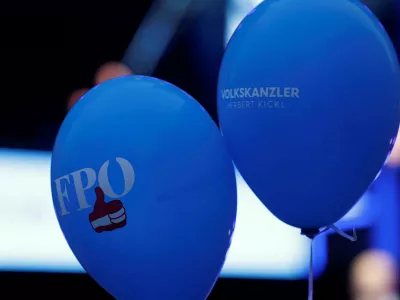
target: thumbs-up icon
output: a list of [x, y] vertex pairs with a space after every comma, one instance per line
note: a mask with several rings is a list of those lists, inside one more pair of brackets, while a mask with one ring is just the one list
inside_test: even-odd
[[121, 228], [125, 226], [127, 217], [125, 212], [125, 208], [120, 200], [113, 200], [109, 202], [105, 202], [103, 190], [99, 187], [95, 187], [96, 200], [93, 211], [89, 215], [89, 221], [93, 229], [98, 233], [106, 231], [112, 231], [116, 229]]

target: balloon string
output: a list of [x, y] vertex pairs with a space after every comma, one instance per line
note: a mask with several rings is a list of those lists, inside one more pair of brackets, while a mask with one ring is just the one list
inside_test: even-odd
[[308, 300], [313, 300], [313, 285], [314, 281], [313, 274], [313, 238], [311, 238], [310, 241], [310, 261], [309, 268], [308, 287]]
[[345, 238], [353, 242], [357, 241], [357, 237], [355, 228], [353, 228], [353, 235], [346, 234], [343, 230], [337, 227], [337, 226], [333, 224], [321, 229], [316, 233], [310, 235], [305, 232], [302, 231], [302, 234], [305, 235], [310, 238], [310, 261], [309, 266], [308, 287], [308, 300], [313, 300], [313, 293], [314, 289], [313, 287], [314, 283], [313, 266], [313, 242], [315, 237], [331, 229], [344, 238]]

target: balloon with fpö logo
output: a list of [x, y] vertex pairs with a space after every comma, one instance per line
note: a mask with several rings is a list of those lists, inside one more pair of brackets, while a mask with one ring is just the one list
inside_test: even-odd
[[233, 234], [237, 205], [235, 176], [232, 162], [223, 143], [219, 130], [207, 113], [192, 97], [173, 85], [155, 78], [139, 76], [128, 76], [107, 81], [90, 90], [72, 109], [61, 126], [54, 146], [51, 168], [51, 181], [54, 207], [62, 230], [71, 249], [86, 271], [116, 299], [170, 300], [205, 299], [210, 291], [223, 265]]
[[394, 48], [386, 32], [375, 16], [360, 1], [342, 0], [284, 0], [272, 1], [263, 2], [248, 15], [237, 28], [227, 47], [220, 69], [218, 89], [218, 105], [220, 124], [224, 139], [236, 166], [249, 186], [272, 213], [285, 223], [303, 229], [316, 229], [335, 223], [348, 212], [372, 182], [380, 170], [393, 146], [400, 120], [400, 78], [399, 65]]

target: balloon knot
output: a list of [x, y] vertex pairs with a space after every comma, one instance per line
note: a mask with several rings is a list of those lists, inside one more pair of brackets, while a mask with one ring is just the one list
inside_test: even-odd
[[329, 230], [332, 230], [339, 235], [353, 242], [357, 241], [357, 236], [355, 228], [353, 228], [353, 235], [349, 235], [347, 234], [342, 230], [333, 224], [332, 224], [320, 229], [306, 228], [301, 229], [301, 235], [307, 236], [308, 238], [313, 239], [320, 234], [325, 232]]
[[316, 237], [320, 232], [320, 230], [318, 229], [303, 228], [302, 230], [301, 228], [301, 235], [307, 236], [308, 238], [312, 239]]

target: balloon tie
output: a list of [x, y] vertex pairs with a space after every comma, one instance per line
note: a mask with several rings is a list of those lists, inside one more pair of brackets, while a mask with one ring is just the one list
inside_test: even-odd
[[333, 224], [328, 226], [321, 229], [315, 230], [308, 230], [302, 229], [301, 234], [307, 236], [310, 240], [310, 260], [309, 264], [308, 287], [308, 300], [313, 300], [313, 292], [314, 288], [313, 287], [314, 283], [313, 266], [313, 244], [314, 238], [323, 233], [331, 229], [344, 238], [345, 238], [353, 242], [357, 241], [357, 236], [355, 228], [353, 228], [353, 235], [346, 234], [343, 230], [337, 227], [337, 226]]
[[353, 235], [346, 234], [344, 231], [333, 224], [327, 227], [329, 231], [329, 229], [331, 229], [336, 232], [336, 233], [344, 238], [345, 238], [353, 242], [357, 241], [357, 235], [356, 230], [357, 229], [353, 228]]

